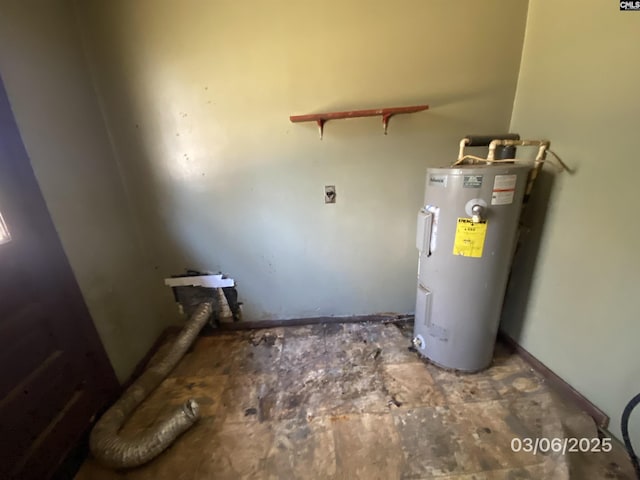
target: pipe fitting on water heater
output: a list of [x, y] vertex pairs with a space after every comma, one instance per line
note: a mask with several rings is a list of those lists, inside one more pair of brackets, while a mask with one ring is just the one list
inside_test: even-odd
[[471, 209], [472, 213], [472, 222], [475, 223], [479, 223], [484, 220], [483, 216], [484, 208], [482, 205], [478, 204], [474, 204]]

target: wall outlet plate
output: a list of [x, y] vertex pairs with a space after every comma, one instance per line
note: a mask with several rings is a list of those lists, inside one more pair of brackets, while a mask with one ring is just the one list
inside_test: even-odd
[[336, 189], [334, 185], [325, 185], [325, 204], [331, 204], [336, 203]]

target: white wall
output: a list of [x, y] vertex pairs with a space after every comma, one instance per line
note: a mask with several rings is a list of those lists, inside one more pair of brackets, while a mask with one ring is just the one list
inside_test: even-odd
[[[536, 261], [532, 261], [535, 245], [522, 252], [516, 265], [503, 325], [529, 351], [611, 416], [611, 430], [618, 436], [621, 412], [627, 401], [640, 390], [640, 362], [638, 356], [640, 329], [637, 301], [640, 272], [638, 205], [638, 179], [640, 175], [638, 133], [640, 126], [638, 91], [640, 76], [638, 49], [640, 42], [640, 15], [636, 12], [619, 12], [617, 2], [556, 0], [552, 1], [532, 0], [530, 4], [522, 62], [511, 127], [525, 137], [549, 137], [553, 147], [576, 171], [575, 175], [549, 173], [542, 184], [542, 192], [549, 189], [550, 179], [555, 177], [545, 223], [536, 214], [530, 217], [534, 229], [532, 236], [542, 236]], [[632, 426], [635, 445], [640, 445], [640, 414], [634, 413]], [[534, 268], [531, 290], [527, 293], [527, 268]], [[514, 314], [523, 301], [526, 308], [524, 318]], [[533, 210], [544, 208], [539, 199]]]
[[[95, 81], [117, 149], [117, 153], [151, 256], [158, 267], [155, 280], [188, 267], [223, 271], [237, 280], [247, 319], [276, 319], [324, 315], [353, 315], [385, 311], [408, 312], [414, 310], [417, 257], [414, 245], [415, 215], [422, 201], [425, 168], [449, 163], [455, 158], [459, 137], [470, 132], [498, 132], [508, 129], [520, 58], [527, 2], [508, 0], [469, 2], [402, 0], [396, 2], [363, 0], [310, 2], [292, 0], [194, 1], [145, 0], [76, 2]], [[431, 111], [391, 119], [388, 136], [383, 136], [380, 118], [333, 121], [325, 126], [325, 140], [319, 141], [315, 124], [290, 124], [290, 114], [430, 103]], [[323, 187], [336, 184], [338, 196], [336, 205], [323, 204]]]
[[95, 324], [119, 379], [124, 380], [167, 324], [176, 317], [171, 294], [152, 272], [146, 250], [140, 240], [114, 159], [104, 123], [84, 58], [73, 7], [69, 2], [58, 0], [46, 2], [5, 1], [0, 6], [0, 71], [26, 148], [49, 209]]

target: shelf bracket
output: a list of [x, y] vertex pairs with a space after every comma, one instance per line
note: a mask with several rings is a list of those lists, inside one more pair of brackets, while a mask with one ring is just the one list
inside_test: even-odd
[[323, 130], [326, 120], [322, 119], [317, 119], [316, 122], [318, 127], [319, 133], [319, 137], [321, 141], [323, 138]]
[[388, 124], [389, 120], [393, 114], [391, 113], [386, 113], [382, 115], [382, 121], [383, 125], [384, 135], [387, 135]]

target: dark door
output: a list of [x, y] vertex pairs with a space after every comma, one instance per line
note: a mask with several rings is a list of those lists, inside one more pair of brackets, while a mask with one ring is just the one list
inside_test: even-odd
[[44, 479], [49, 477], [89, 425], [92, 417], [117, 392], [118, 384], [99, 339], [44, 202], [11, 111], [3, 85], [0, 80], [0, 234], [0, 478], [23, 478]]

